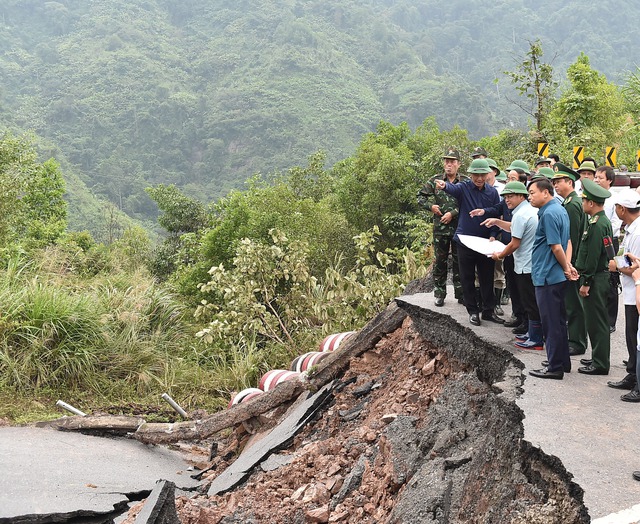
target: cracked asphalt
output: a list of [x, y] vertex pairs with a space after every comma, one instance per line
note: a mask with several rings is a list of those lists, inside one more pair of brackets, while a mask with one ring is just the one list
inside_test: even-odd
[[171, 480], [179, 487], [188, 488], [197, 486], [198, 482], [190, 478], [188, 466], [180, 454], [163, 447], [146, 445], [131, 439], [97, 437], [45, 428], [25, 427], [0, 427], [0, 523], [41, 522], [52, 522], [54, 514], [58, 521], [77, 516], [112, 514], [116, 508], [128, 504], [127, 494], [151, 491], [159, 479]]

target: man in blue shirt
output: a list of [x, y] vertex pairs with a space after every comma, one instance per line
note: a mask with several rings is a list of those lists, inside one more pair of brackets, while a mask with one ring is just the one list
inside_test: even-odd
[[[436, 187], [455, 197], [459, 203], [459, 219], [454, 238], [458, 246], [458, 256], [460, 276], [465, 305], [470, 316], [470, 322], [474, 325], [480, 325], [480, 309], [482, 313], [482, 319], [502, 324], [502, 319], [495, 314], [495, 298], [493, 287], [494, 260], [467, 247], [460, 240], [458, 235], [467, 235], [485, 238], [495, 237], [497, 233], [497, 228], [488, 229], [481, 225], [482, 218], [471, 216], [471, 210], [491, 207], [499, 203], [500, 199], [497, 190], [486, 183], [487, 174], [491, 172], [491, 168], [485, 159], [474, 159], [468, 170], [469, 180], [455, 184], [441, 180], [436, 180]], [[480, 288], [481, 300], [482, 304], [476, 303], [475, 290], [475, 279], [476, 269]]]
[[547, 178], [532, 180], [528, 188], [531, 205], [539, 209], [537, 226], [532, 253], [532, 280], [535, 287], [536, 299], [541, 318], [547, 354], [547, 365], [540, 369], [528, 371], [530, 375], [540, 378], [562, 379], [565, 372], [570, 372], [571, 368], [566, 321], [565, 296], [567, 280], [576, 280], [578, 276], [566, 256], [566, 251], [569, 240], [569, 218], [566, 211], [554, 196], [553, 186]]

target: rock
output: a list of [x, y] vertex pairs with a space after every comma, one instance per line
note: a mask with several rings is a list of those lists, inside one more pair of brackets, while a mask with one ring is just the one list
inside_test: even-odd
[[326, 505], [321, 507], [306, 511], [305, 514], [308, 522], [319, 523], [327, 523], [329, 520], [329, 507], [330, 506]]

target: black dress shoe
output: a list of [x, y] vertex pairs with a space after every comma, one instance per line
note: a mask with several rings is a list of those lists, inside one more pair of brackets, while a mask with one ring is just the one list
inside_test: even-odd
[[609, 332], [612, 333], [616, 331], [616, 326], [610, 326]]
[[460, 304], [464, 305], [465, 303], [463, 298], [459, 298], [458, 297], [457, 302]]
[[622, 401], [629, 402], [640, 402], [640, 392], [636, 389], [634, 389], [628, 393], [625, 394], [620, 397]]
[[584, 365], [585, 366], [591, 366], [592, 364], [592, 359], [582, 358], [584, 359], [580, 359], [580, 364]]
[[555, 379], [559, 380], [563, 379], [564, 371], [550, 371], [547, 366], [537, 370], [530, 370], [529, 373], [532, 376], [539, 378], [551, 379]]
[[608, 381], [607, 384], [610, 387], [616, 389], [626, 389], [631, 390], [635, 388], [637, 383], [636, 375], [631, 374], [627, 374], [622, 380], [618, 381]]
[[490, 312], [484, 312], [481, 317], [483, 321], [484, 320], [500, 324], [504, 324], [504, 320], [495, 314], [496, 313], [492, 311]]
[[634, 478], [634, 480], [640, 481], [640, 471], [635, 471], [632, 473], [632, 477]]
[[586, 349], [581, 349], [569, 346], [569, 352], [570, 356], [573, 356], [582, 355], [586, 353]]
[[600, 368], [597, 368], [592, 365], [588, 365], [590, 366], [579, 367], [578, 370], [579, 373], [590, 375], [608, 375], [608, 370]]
[[479, 326], [481, 325], [480, 319], [478, 313], [473, 313], [475, 314], [471, 314], [469, 318], [470, 323], [474, 325]]
[[436, 297], [435, 300], [435, 306], [440, 307], [444, 306], [444, 297]]
[[522, 324], [512, 329], [512, 333], [516, 334], [517, 335], [523, 335], [527, 333], [528, 331], [528, 323], [522, 323]]
[[[549, 365], [549, 361], [547, 360], [543, 360], [541, 363], [542, 366], [544, 367], [548, 367]], [[569, 368], [564, 368], [564, 372], [566, 373], [570, 373], [571, 371], [571, 367], [567, 367]]]
[[504, 322], [505, 327], [514, 328], [524, 324], [523, 320], [519, 318], [515, 317], [512, 316], [510, 319], [505, 321], [505, 324]]

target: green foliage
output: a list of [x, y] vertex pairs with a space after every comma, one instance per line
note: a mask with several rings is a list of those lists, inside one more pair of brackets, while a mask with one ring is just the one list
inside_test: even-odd
[[572, 146], [583, 145], [588, 146], [588, 152], [599, 158], [603, 157], [604, 147], [618, 144], [628, 126], [624, 124], [627, 120], [624, 103], [620, 90], [614, 85], [608, 82], [605, 76], [592, 68], [589, 59], [585, 54], [581, 54], [576, 61], [566, 70], [570, 85], [563, 93], [550, 113], [548, 124], [544, 131], [545, 135], [554, 146], [554, 150], [563, 150], [565, 158], [569, 158]]
[[0, 241], [5, 246], [12, 243], [19, 244], [29, 249], [35, 248], [51, 244], [63, 234], [66, 229], [66, 219], [67, 205], [63, 198], [65, 190], [64, 180], [57, 164], [53, 159], [39, 164], [31, 138], [24, 136], [19, 138], [6, 133], [0, 140], [0, 212], [3, 218], [0, 228]]
[[303, 353], [310, 333], [324, 334], [360, 326], [386, 306], [408, 281], [423, 274], [425, 268], [417, 264], [415, 257], [409, 249], [376, 253], [375, 241], [381, 234], [375, 229], [355, 237], [357, 254], [355, 266], [345, 270], [340, 261], [328, 268], [321, 279], [311, 275], [308, 248], [303, 242], [289, 240], [281, 231], [271, 230], [272, 241], [268, 244], [245, 239], [239, 244], [232, 267], [215, 266], [210, 269], [210, 280], [201, 286], [201, 291], [208, 297], [196, 308], [195, 317], [204, 325], [198, 334], [206, 342], [218, 348], [228, 348], [232, 345], [262, 348], [272, 364], [283, 365], [271, 356], [273, 351], [283, 351], [290, 356]]

